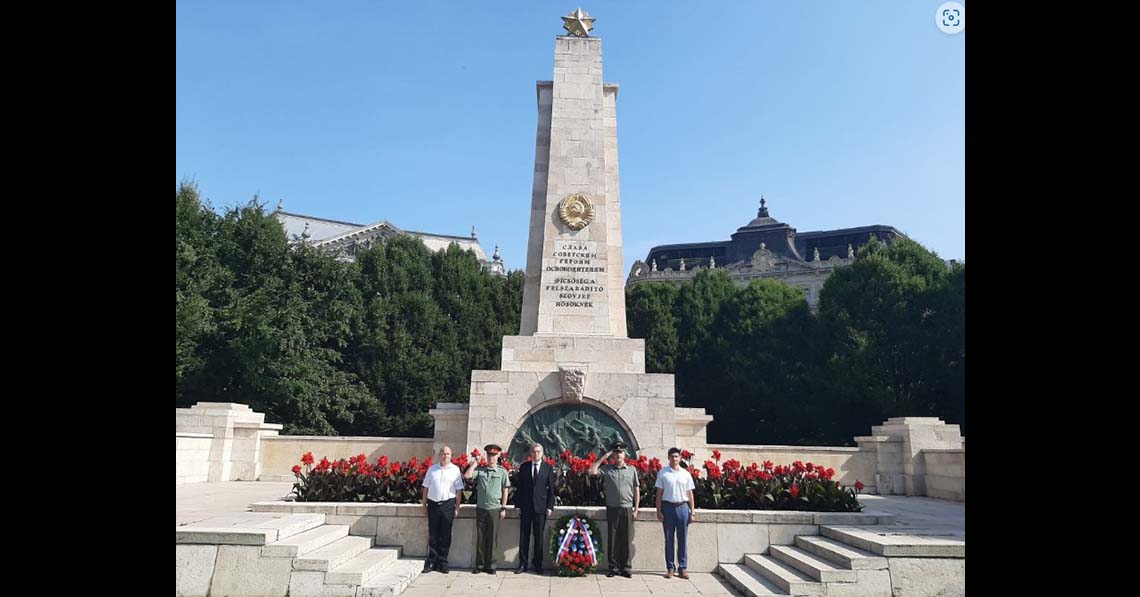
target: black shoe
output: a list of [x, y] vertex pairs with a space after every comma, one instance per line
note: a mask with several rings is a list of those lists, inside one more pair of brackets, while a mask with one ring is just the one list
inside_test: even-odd
[[431, 572], [433, 570], [433, 566], [432, 562], [425, 562], [424, 565], [422, 572], [425, 573]]
[[621, 573], [622, 576], [627, 578], [631, 578], [633, 573], [629, 570], [623, 570]]
[[608, 570], [606, 574], [607, 579], [608, 578], [611, 578], [615, 576], [615, 574], [616, 574], [614, 570]]
[[536, 568], [532, 568], [533, 573], [534, 573], [541, 576], [544, 574], [544, 570], [540, 567]]
[[495, 568], [485, 568], [484, 572], [491, 575], [495, 575], [497, 571], [496, 570]]
[[437, 571], [443, 574], [447, 574], [449, 573], [449, 569], [445, 567], [440, 567], [436, 569]]
[[477, 574], [481, 572], [482, 571], [478, 568], [474, 568], [473, 570], [472, 568], [472, 574]]
[[524, 566], [519, 566], [514, 572], [515, 574], [519, 574], [523, 573], [527, 571], [527, 568]]

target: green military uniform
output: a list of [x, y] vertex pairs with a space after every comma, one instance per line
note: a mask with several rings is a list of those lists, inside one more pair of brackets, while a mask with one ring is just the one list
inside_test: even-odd
[[475, 570], [483, 570], [490, 571], [494, 569], [495, 555], [495, 540], [499, 519], [499, 514], [504, 505], [502, 501], [503, 490], [510, 486], [508, 473], [502, 466], [482, 466], [476, 469], [475, 480], [477, 495], [476, 525], [477, 535], [476, 543]]
[[620, 467], [608, 464], [600, 467], [599, 471], [604, 480], [608, 531], [609, 568], [614, 573], [628, 572], [631, 568], [630, 543], [630, 530], [632, 523], [632, 512], [635, 497], [639, 491], [639, 482], [637, 469], [627, 463]]

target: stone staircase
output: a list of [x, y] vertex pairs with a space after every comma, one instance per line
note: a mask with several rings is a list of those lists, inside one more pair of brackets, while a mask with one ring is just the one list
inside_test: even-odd
[[325, 514], [288, 514], [244, 513], [221, 517], [177, 528], [177, 595], [188, 597], [393, 597], [400, 594], [422, 571], [423, 559], [401, 559], [401, 547], [373, 546], [373, 538], [349, 535], [349, 525], [325, 524]]
[[794, 538], [794, 545], [771, 545], [767, 554], [747, 554], [742, 564], [721, 564], [717, 571], [736, 588], [751, 597], [770, 595], [891, 597], [892, 591], [887, 559], [843, 541], [843, 535], [833, 536], [801, 535]]

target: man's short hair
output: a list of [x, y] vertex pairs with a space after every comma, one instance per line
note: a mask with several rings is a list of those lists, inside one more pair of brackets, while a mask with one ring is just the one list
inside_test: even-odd
[[534, 443], [530, 445], [530, 449], [537, 447], [541, 449], [544, 447], [540, 444], [538, 443]]
[[675, 453], [680, 454], [681, 450], [677, 447], [673, 447], [668, 450], [667, 456], [671, 456]]

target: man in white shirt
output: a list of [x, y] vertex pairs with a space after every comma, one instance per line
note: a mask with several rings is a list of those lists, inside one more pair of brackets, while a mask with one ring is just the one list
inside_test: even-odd
[[423, 480], [421, 491], [421, 505], [429, 523], [428, 555], [423, 569], [425, 573], [434, 570], [445, 574], [449, 573], [447, 559], [451, 541], [453, 520], [458, 515], [463, 494], [464, 480], [460, 468], [451, 463], [451, 448], [444, 445], [438, 453], [438, 462], [429, 467]]
[[655, 483], [656, 495], [657, 519], [664, 523], [665, 543], [666, 578], [672, 578], [674, 569], [674, 535], [677, 540], [677, 577], [685, 579], [689, 578], [686, 572], [687, 564], [687, 525], [695, 519], [695, 500], [693, 492], [695, 484], [690, 473], [680, 466], [681, 450], [675, 447], [668, 451], [669, 465], [659, 472]]

